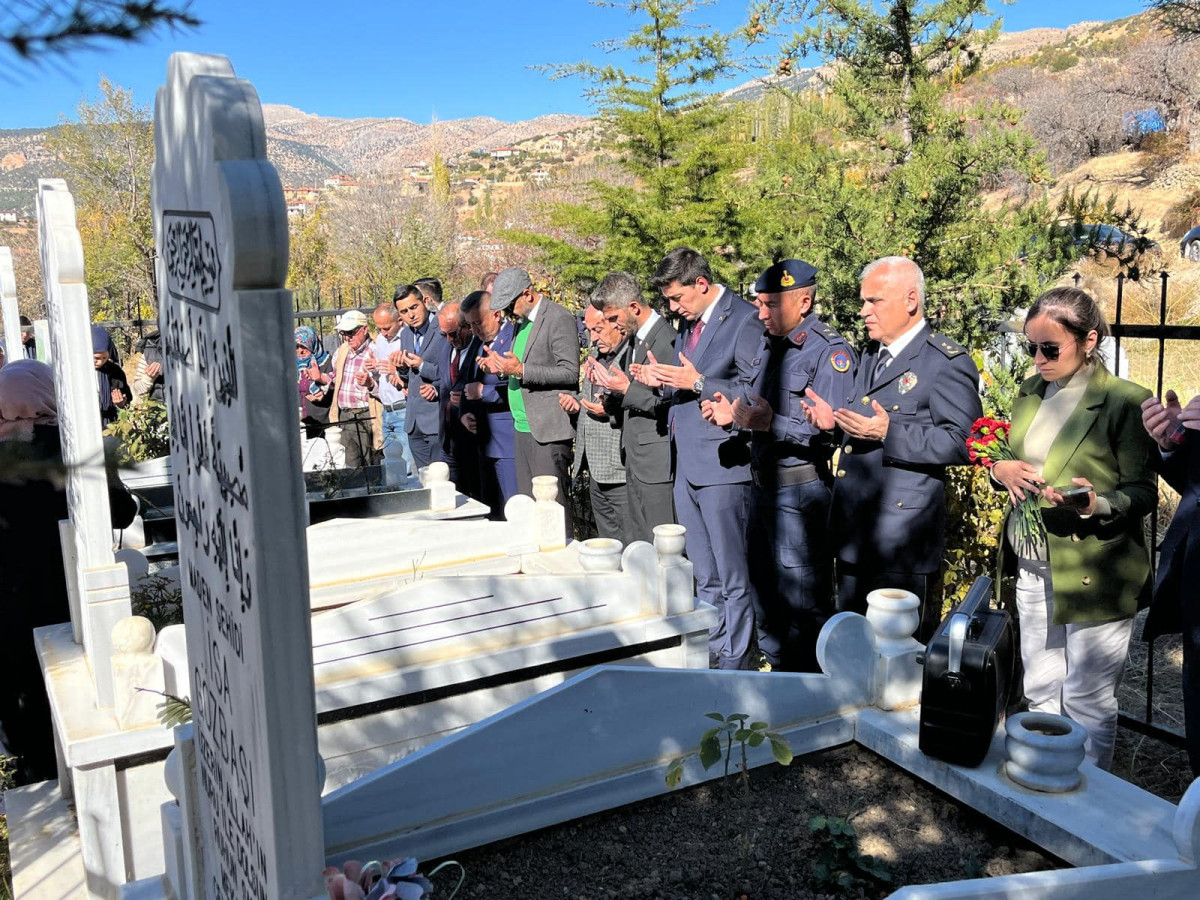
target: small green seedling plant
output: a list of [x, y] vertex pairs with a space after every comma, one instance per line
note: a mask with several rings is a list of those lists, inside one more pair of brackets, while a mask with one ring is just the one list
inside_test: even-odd
[[[740, 748], [739, 775], [747, 794], [749, 790], [749, 770], [747, 754], [749, 748], [756, 748], [769, 741], [774, 759], [780, 764], [786, 766], [793, 760], [793, 753], [787, 740], [780, 735], [769, 731], [768, 723], [759, 721], [746, 724], [749, 716], [743, 713], [734, 713], [727, 716], [717, 712], [710, 712], [705, 715], [720, 724], [705, 731], [700, 740], [698, 750], [699, 759], [705, 771], [724, 758], [724, 779], [728, 781], [735, 742]], [[668, 788], [675, 788], [681, 783], [686, 757], [680, 757], [670, 763], [665, 778]]]
[[846, 892], [880, 887], [891, 883], [893, 879], [885, 863], [871, 856], [859, 852], [858, 838], [854, 827], [847, 819], [821, 815], [810, 818], [809, 828], [818, 847], [813, 857], [812, 872], [813, 879], [818, 887]]

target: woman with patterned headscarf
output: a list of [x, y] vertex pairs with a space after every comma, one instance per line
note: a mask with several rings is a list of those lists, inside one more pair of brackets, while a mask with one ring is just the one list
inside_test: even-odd
[[333, 383], [332, 358], [313, 329], [308, 326], [298, 326], [295, 330], [297, 377], [301, 421], [305, 427], [305, 438], [312, 439], [322, 436], [329, 422], [329, 410], [333, 397], [329, 387]]
[[[32, 634], [35, 628], [67, 622], [70, 617], [58, 525], [68, 514], [53, 377], [50, 367], [36, 360], [18, 359], [0, 368], [0, 573], [0, 607], [4, 612], [4, 627], [0, 632], [0, 739], [17, 760], [15, 777], [19, 785], [57, 777], [50, 712]], [[132, 521], [137, 505], [111, 472], [109, 495], [112, 526], [122, 529]]]

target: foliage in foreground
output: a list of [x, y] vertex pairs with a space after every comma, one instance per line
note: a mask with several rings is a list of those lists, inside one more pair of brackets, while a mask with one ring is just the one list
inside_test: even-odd
[[877, 888], [891, 884], [893, 878], [885, 863], [869, 855], [860, 853], [856, 831], [848, 819], [816, 815], [809, 820], [809, 828], [818, 846], [812, 862], [813, 880], [818, 887], [846, 892], [861, 889]]
[[108, 426], [103, 434], [116, 437], [120, 440], [121, 463], [141, 462], [169, 455], [169, 432], [166, 406], [161, 402], [148, 399], [141, 399], [118, 411], [118, 418]]

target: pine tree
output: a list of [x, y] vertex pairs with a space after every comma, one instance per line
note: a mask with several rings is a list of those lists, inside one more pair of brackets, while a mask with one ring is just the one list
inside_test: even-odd
[[[851, 333], [858, 328], [858, 272], [875, 257], [896, 254], [910, 256], [924, 269], [927, 282], [926, 312], [935, 325], [973, 347], [981, 347], [1000, 320], [1044, 289], [1077, 254], [1070, 231], [1054, 223], [1081, 219], [1097, 204], [1094, 196], [1068, 197], [1057, 207], [1048, 203], [1049, 168], [1015, 108], [995, 103], [961, 104], [953, 90], [979, 68], [983, 48], [998, 34], [1000, 23], [976, 30], [977, 20], [990, 15], [986, 0], [889, 0], [880, 4], [862, 0], [772, 0], [755, 13], [768, 29], [794, 22], [804, 23], [785, 45], [780, 71], [790, 71], [793, 58], [818, 53], [831, 64], [825, 96], [797, 96], [789, 129], [766, 142], [757, 162], [756, 201], [747, 205], [747, 232], [755, 236], [749, 247], [763, 257], [802, 256], [820, 267], [825, 313]], [[988, 192], [1002, 192], [1003, 202], [984, 200]]]
[[694, 0], [628, 0], [595, 4], [622, 9], [641, 22], [624, 37], [601, 46], [632, 55], [631, 66], [597, 65], [588, 62], [544, 67], [552, 77], [582, 77], [591, 84], [586, 93], [614, 136], [623, 178], [589, 184], [590, 196], [580, 203], [561, 204], [550, 211], [549, 226], [572, 237], [564, 239], [529, 233], [508, 236], [538, 246], [566, 284], [587, 288], [614, 268], [644, 274], [653, 270], [666, 251], [681, 244], [691, 246], [707, 255], [719, 277], [736, 282], [742, 274], [740, 223], [734, 179], [744, 148], [725, 139], [730, 111], [705, 94], [704, 89], [730, 68], [729, 37], [689, 21], [701, 3]]

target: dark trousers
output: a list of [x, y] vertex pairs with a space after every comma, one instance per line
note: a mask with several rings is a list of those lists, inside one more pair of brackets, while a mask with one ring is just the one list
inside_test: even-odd
[[675, 515], [672, 482], [652, 483], [641, 481], [630, 467], [626, 470], [626, 482], [629, 542], [640, 540], [653, 543], [653, 528], [661, 524], [675, 524]]
[[565, 518], [566, 536], [568, 541], [574, 537], [573, 526], [570, 473], [573, 461], [572, 444], [571, 440], [552, 442], [544, 444], [537, 442], [529, 432], [516, 431], [514, 443], [516, 475], [518, 492], [532, 497], [532, 477], [542, 475], [552, 475], [557, 478], [559, 486], [558, 501], [563, 504], [566, 512]]
[[373, 447], [372, 418], [368, 411], [339, 416], [338, 426], [341, 432], [341, 442], [345, 452], [345, 467], [353, 469], [379, 464], [381, 454]]
[[490, 507], [489, 519], [497, 521], [504, 519], [504, 506], [507, 500], [518, 493], [514, 460], [508, 457], [500, 458], [489, 457], [481, 454], [479, 458], [479, 487], [482, 501]]
[[867, 595], [873, 590], [890, 588], [910, 591], [920, 599], [920, 623], [914, 636], [925, 645], [934, 633], [941, 619], [940, 593], [932, 589], [939, 583], [935, 573], [921, 573], [877, 571], [860, 565], [850, 565], [837, 560], [837, 612], [850, 611], [865, 614], [867, 610]]
[[449, 467], [450, 479], [460, 493], [477, 500], [484, 501], [480, 485], [480, 462], [476, 446], [463, 438], [452, 442], [448, 449], [444, 447], [439, 450], [439, 458]]
[[818, 672], [816, 645], [821, 629], [833, 611], [832, 584], [832, 559], [827, 540], [830, 490], [820, 479], [804, 484], [759, 489], [755, 495], [755, 511], [750, 542], [751, 573], [758, 602], [755, 608], [758, 646], [772, 666], [783, 671]]
[[628, 505], [626, 487], [625, 483], [601, 483], [593, 477], [590, 480], [589, 495], [593, 514], [597, 527], [598, 537], [618, 539], [625, 544], [629, 543], [627, 509]]
[[1200, 623], [1188, 624], [1186, 614], [1182, 634], [1183, 661], [1182, 666], [1182, 681], [1185, 722], [1186, 746], [1193, 775], [1200, 778]]
[[683, 478], [675, 483], [674, 498], [679, 523], [686, 528], [686, 550], [693, 567], [698, 599], [713, 605], [718, 611], [718, 623], [709, 633], [710, 652], [715, 655], [721, 669], [741, 669], [748, 655], [754, 628], [755, 593], [750, 579], [747, 552], [752, 500], [752, 485], [745, 483], [693, 486]]
[[439, 435], [427, 435], [415, 429], [407, 434], [410, 450], [414, 463], [418, 470], [429, 465], [436, 459], [440, 458]]

